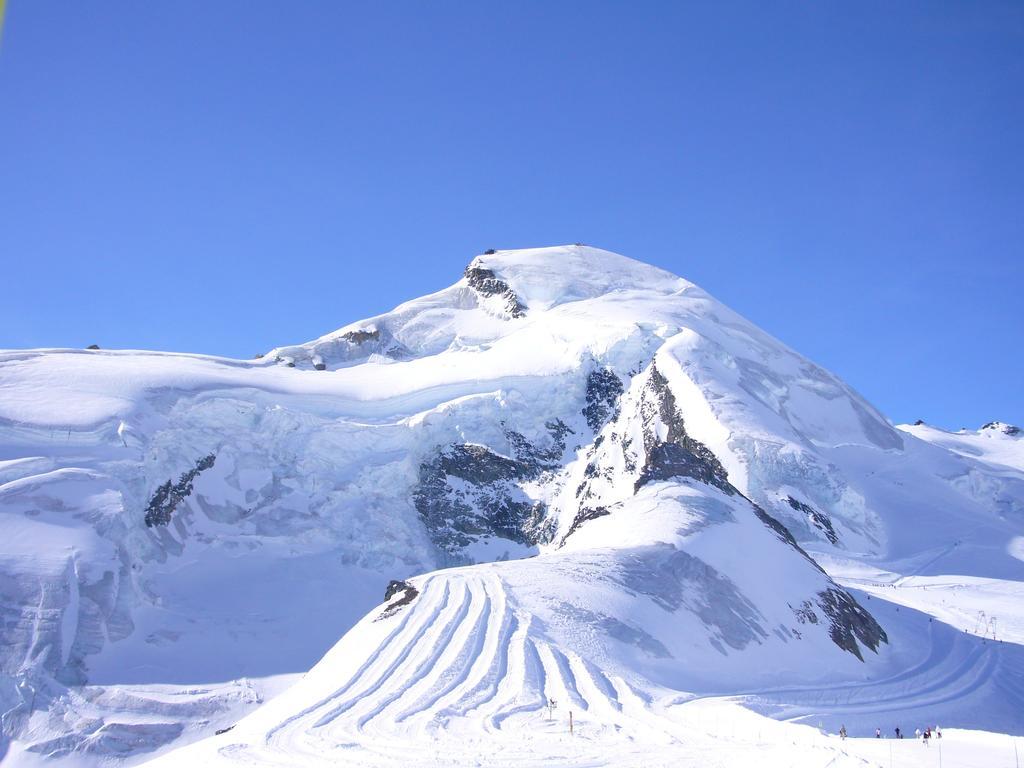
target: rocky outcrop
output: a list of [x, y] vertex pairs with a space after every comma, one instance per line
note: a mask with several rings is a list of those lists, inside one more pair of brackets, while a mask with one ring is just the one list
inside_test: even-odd
[[342, 334], [342, 338], [354, 344], [364, 344], [368, 342], [375, 342], [380, 341], [381, 335], [379, 328], [368, 328], [366, 329], [356, 329]]
[[829, 541], [834, 545], [838, 544], [838, 536], [829, 517], [806, 504], [788, 495], [787, 502], [793, 509], [806, 515], [809, 521], [824, 534]]
[[519, 318], [525, 316], [526, 307], [507, 283], [498, 278], [492, 270], [483, 267], [475, 261], [466, 268], [464, 275], [470, 287], [482, 297], [498, 297], [502, 302], [503, 309], [511, 318]]
[[853, 654], [863, 661], [863, 657], [857, 641], [876, 653], [880, 642], [888, 643], [887, 635], [871, 614], [866, 611], [850, 594], [835, 586], [818, 593], [818, 603], [830, 622], [830, 637], [837, 646]]
[[632, 484], [633, 494], [651, 482], [688, 478], [713, 486], [730, 495], [738, 493], [729, 482], [725, 468], [710, 449], [688, 434], [674, 395], [666, 378], [652, 362], [641, 385], [632, 387], [628, 395], [624, 395], [621, 380], [609, 369], [597, 369], [587, 376], [587, 406], [582, 412], [592, 430], [608, 424], [595, 439], [587, 454], [587, 462], [574, 493], [580, 507], [562, 538], [563, 542], [586, 521], [607, 514], [613, 503], [621, 497], [620, 478]]
[[506, 430], [511, 456], [499, 454], [488, 446], [476, 444], [452, 444], [420, 466], [419, 482], [413, 493], [413, 501], [434, 543], [454, 562], [462, 561], [465, 548], [481, 537], [496, 536], [526, 546], [549, 542], [554, 534], [552, 521], [548, 519], [546, 504], [530, 497], [524, 490], [524, 485], [555, 473], [561, 468], [566, 436], [572, 432], [563, 421], [556, 419], [545, 424], [550, 439], [544, 444], [535, 444], [516, 431]]
[[[860, 643], [876, 653], [880, 643], [888, 643], [887, 634], [870, 613], [865, 610], [849, 593], [835, 585], [817, 593], [816, 601], [806, 600], [796, 607], [790, 606], [796, 620], [800, 624], [818, 625], [827, 619], [829, 627], [829, 636], [837, 646], [863, 660]], [[820, 618], [815, 608], [821, 611], [824, 616]]]
[[406, 581], [392, 580], [389, 583], [385, 591], [385, 601], [387, 604], [385, 608], [378, 617], [377, 620], [385, 619], [393, 615], [412, 602], [418, 596], [419, 592], [412, 584]]
[[[640, 408], [646, 459], [639, 477], [635, 482], [635, 491], [650, 482], [678, 477], [688, 477], [718, 488], [731, 495], [736, 492], [729, 482], [726, 470], [711, 450], [687, 433], [685, 424], [667, 380], [652, 362], [650, 374]], [[668, 429], [664, 438], [659, 437], [659, 431], [654, 427], [658, 421]]]
[[148, 504], [145, 515], [146, 527], [165, 526], [170, 522], [173, 513], [179, 504], [191, 494], [194, 480], [202, 472], [212, 467], [216, 457], [212, 453], [197, 460], [195, 466], [181, 475], [176, 483], [169, 480], [157, 488]]
[[274, 362], [285, 366], [323, 371], [347, 367], [364, 361], [376, 354], [394, 360], [407, 360], [415, 355], [400, 341], [396, 339], [387, 326], [381, 322], [366, 323], [360, 327], [337, 333], [306, 345], [278, 348], [275, 352]]
[[582, 412], [590, 428], [596, 432], [608, 421], [618, 416], [618, 402], [624, 390], [621, 380], [613, 371], [607, 368], [600, 368], [593, 371], [588, 375], [586, 393], [586, 406]]
[[609, 515], [610, 511], [605, 506], [597, 506], [595, 507], [582, 507], [575, 516], [568, 530], [561, 539], [561, 545], [584, 523], [590, 520]]
[[981, 430], [992, 430], [1000, 432], [1008, 436], [1018, 436], [1021, 432], [1021, 428], [1014, 425], [998, 422], [989, 422], [982, 426]]

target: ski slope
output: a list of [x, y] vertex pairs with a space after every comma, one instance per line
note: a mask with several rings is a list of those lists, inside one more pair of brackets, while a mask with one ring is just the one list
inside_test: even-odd
[[[559, 642], [516, 597], [503, 577], [504, 564], [493, 564], [441, 572], [415, 580], [421, 594], [406, 609], [382, 619], [386, 608], [367, 617], [295, 686], [226, 733], [156, 760], [152, 765], [552, 765], [741, 765], [756, 758], [783, 765], [853, 765], [889, 757], [878, 745], [822, 737], [817, 727], [835, 734], [843, 724], [851, 734], [872, 734], [877, 726], [890, 735], [897, 724], [911, 734], [915, 727], [947, 722], [965, 707], [976, 707], [976, 727], [1021, 728], [1019, 713], [992, 720], [1007, 686], [1018, 696], [1024, 675], [1024, 647], [987, 642], [918, 615], [901, 627], [907, 642], [921, 645], [922, 655], [910, 669], [876, 681], [780, 689], [738, 695], [684, 694], [623, 677], [628, 671], [589, 661], [584, 637]], [[1013, 739], [967, 732], [953, 736], [946, 730], [946, 765], [985, 765], [994, 753], [1004, 760], [1011, 754]], [[932, 765], [932, 753], [915, 753], [923, 746], [910, 741], [893, 746], [903, 765]], [[758, 717], [759, 710], [787, 723]], [[574, 731], [567, 730], [571, 711]]]

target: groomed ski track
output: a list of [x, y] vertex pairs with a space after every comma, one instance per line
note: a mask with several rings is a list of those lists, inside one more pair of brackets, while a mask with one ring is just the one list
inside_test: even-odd
[[[375, 612], [353, 630], [353, 636], [379, 634], [379, 646], [368, 636], [365, 646], [341, 644], [293, 689], [225, 734], [157, 760], [158, 765], [183, 765], [197, 747], [220, 764], [264, 766], [323, 765], [611, 765], [621, 758], [626, 764], [665, 765], [688, 759], [704, 765], [735, 765], [740, 754], [749, 749], [750, 757], [785, 746], [773, 742], [773, 729], [793, 726], [767, 720], [736, 706], [739, 702], [781, 720], [838, 728], [832, 721], [865, 731], [894, 722], [909, 726], [941, 716], [943, 702], [962, 704], [992, 697], [1024, 701], [1024, 650], [1017, 644], [987, 642], [904, 608], [905, 622], [929, 624], [920, 662], [892, 678], [857, 685], [787, 688], [724, 696], [693, 696], [629, 682], [584, 660], [580, 655], [551, 641], [538, 621], [516, 606], [501, 578], [499, 563], [442, 571], [415, 581], [420, 594], [410, 604], [387, 616]], [[808, 729], [808, 740], [799, 750], [806, 765], [845, 764], [841, 745]], [[730, 739], [730, 755], [715, 757], [722, 737]], [[362, 659], [348, 655], [359, 646], [369, 650]], [[574, 734], [569, 735], [568, 712], [573, 712]], [[1013, 731], [1021, 723], [992, 724]], [[888, 605], [888, 619], [900, 615]]]

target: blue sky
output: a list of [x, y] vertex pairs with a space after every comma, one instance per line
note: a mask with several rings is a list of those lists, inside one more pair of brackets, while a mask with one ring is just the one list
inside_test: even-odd
[[67, 2], [10, 0], [0, 50], [0, 256], [4, 287], [0, 309], [0, 345], [153, 348], [249, 357], [276, 345], [302, 341], [455, 281], [470, 258], [481, 250], [583, 241], [662, 266], [692, 280], [793, 347], [842, 376], [897, 422], [920, 417], [951, 429], [997, 419], [1024, 423], [1024, 4], [991, 2], [613, 3], [587, 2]]

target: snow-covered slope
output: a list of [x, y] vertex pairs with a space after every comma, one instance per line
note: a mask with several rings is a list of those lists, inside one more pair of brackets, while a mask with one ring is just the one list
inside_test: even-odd
[[1024, 433], [1019, 427], [1001, 422], [991, 422], [974, 431], [964, 429], [956, 432], [949, 432], [921, 422], [912, 425], [899, 425], [900, 429], [920, 439], [943, 447], [961, 455], [978, 459], [993, 464], [1006, 466], [1018, 470], [1024, 471]]
[[[394, 740], [428, 751], [441, 740], [512, 739], [533, 725], [550, 697], [571, 706], [598, 744], [656, 736], [671, 746], [690, 698], [737, 693], [764, 712], [825, 721], [884, 713], [923, 716], [932, 701], [947, 724], [1021, 730], [1022, 691], [997, 675], [1024, 670], [1016, 643], [994, 645], [950, 623], [971, 613], [971, 584], [987, 584], [987, 609], [1020, 616], [1024, 482], [1021, 466], [892, 426], [854, 391], [680, 277], [602, 250], [571, 246], [482, 254], [453, 286], [305, 344], [281, 347], [254, 361], [131, 351], [34, 350], [0, 353], [0, 710], [11, 759], [138, 760], [226, 727], [342, 641], [296, 685], [230, 731], [166, 759], [207, 763], [217, 758], [290, 764], [289, 755], [404, 762]], [[901, 590], [904, 576], [964, 585], [957, 611], [942, 610]]]

